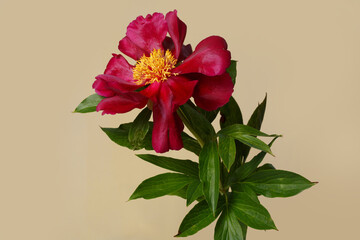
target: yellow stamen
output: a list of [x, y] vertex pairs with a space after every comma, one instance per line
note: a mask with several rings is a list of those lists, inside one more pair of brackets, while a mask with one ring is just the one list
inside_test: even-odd
[[155, 82], [162, 82], [168, 79], [172, 75], [178, 75], [170, 72], [175, 66], [177, 62], [172, 53], [168, 50], [166, 50], [165, 55], [163, 50], [159, 49], [154, 49], [150, 54], [150, 56], [148, 57], [144, 55], [139, 59], [136, 65], [133, 70], [133, 78], [138, 85], [143, 84], [151, 84]]

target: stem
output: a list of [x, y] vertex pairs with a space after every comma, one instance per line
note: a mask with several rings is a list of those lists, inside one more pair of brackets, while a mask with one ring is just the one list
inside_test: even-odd
[[190, 123], [190, 122], [186, 117], [181, 109], [179, 108], [177, 111], [177, 113], [180, 118], [184, 124], [189, 130], [197, 140], [202, 148], [204, 145], [204, 141], [196, 132]]

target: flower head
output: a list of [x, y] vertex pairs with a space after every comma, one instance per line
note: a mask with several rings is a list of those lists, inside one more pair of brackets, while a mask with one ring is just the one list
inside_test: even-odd
[[150, 14], [145, 17], [140, 16], [129, 24], [126, 35], [119, 43], [119, 50], [136, 61], [135, 65], [131, 65], [122, 55], [113, 54], [103, 74], [96, 77], [93, 87], [98, 94], [105, 97], [97, 106], [97, 111], [101, 111], [105, 114], [125, 113], [135, 108], [144, 108], [149, 101], [152, 105], [154, 126], [152, 136], [153, 149], [157, 152], [165, 152], [171, 149], [180, 150], [183, 146], [180, 134], [184, 126], [176, 112], [180, 105], [185, 104], [192, 96], [198, 106], [208, 111], [214, 110], [228, 102], [233, 90], [233, 84], [229, 75], [226, 70], [230, 63], [231, 56], [225, 40], [218, 36], [211, 36], [201, 41], [192, 52], [191, 45], [183, 45], [187, 27], [177, 16], [177, 11], [175, 10], [164, 15], [160, 13]]

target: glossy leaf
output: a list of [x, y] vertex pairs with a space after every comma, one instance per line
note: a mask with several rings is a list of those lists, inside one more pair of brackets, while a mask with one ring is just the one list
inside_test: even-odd
[[269, 213], [260, 203], [256, 202], [247, 195], [247, 193], [242, 192], [238, 193], [233, 191], [230, 198], [229, 209], [234, 212], [237, 218], [248, 226], [253, 228], [262, 230], [271, 229], [277, 229]]
[[186, 196], [187, 203], [185, 204], [188, 206], [196, 200], [202, 196], [203, 196], [203, 192], [202, 183], [198, 180], [194, 180], [194, 181], [190, 183], [187, 189]]
[[140, 184], [131, 196], [129, 200], [137, 199], [138, 198], [151, 199], [159, 197], [173, 193], [178, 191], [191, 182], [194, 179], [186, 175], [175, 173], [164, 173], [151, 178], [147, 179]]
[[206, 141], [210, 141], [216, 138], [216, 134], [214, 129], [210, 122], [201, 114], [193, 108], [187, 103], [186, 103], [179, 108], [178, 113], [179, 116], [184, 123], [188, 128], [194, 135], [200, 143], [202, 146], [205, 142]]
[[266, 107], [267, 99], [267, 95], [266, 95], [262, 103], [257, 106], [257, 107], [250, 118], [247, 125], [256, 129], [260, 130], [261, 128], [262, 123], [264, 118]]
[[239, 136], [249, 135], [250, 136], [255, 136], [274, 137], [278, 136], [280, 135], [272, 134], [270, 135], [262, 132], [252, 127], [246, 125], [240, 124], [233, 124], [224, 128], [218, 132], [218, 135], [224, 135], [231, 136], [235, 138]]
[[192, 235], [196, 233], [210, 224], [215, 220], [220, 213], [224, 207], [224, 201], [219, 201], [215, 216], [209, 208], [207, 202], [204, 200], [194, 206], [190, 211], [185, 217], [182, 222], [179, 228], [178, 234], [174, 237], [186, 237]]
[[235, 140], [231, 137], [224, 135], [223, 135], [219, 137], [219, 152], [220, 156], [222, 159], [224, 164], [228, 171], [230, 171], [230, 169], [235, 160], [236, 153], [236, 149]]
[[207, 111], [199, 107], [196, 107], [196, 110], [203, 115], [204, 115], [207, 120], [211, 123], [212, 123], [217, 116], [220, 110], [220, 108], [217, 109], [212, 111]]
[[233, 60], [231, 60], [231, 64], [230, 65], [227, 69], [226, 71], [228, 72], [232, 80], [234, 85], [235, 85], [236, 81], [237, 70], [236, 65], [237, 65], [237, 61]]
[[[257, 106], [257, 107], [250, 118], [247, 125], [256, 129], [260, 131], [261, 127], [264, 117], [266, 108], [267, 96], [268, 95], [266, 95], [262, 103]], [[246, 159], [250, 151], [250, 148], [247, 146], [242, 146], [242, 154], [244, 159]]]
[[256, 172], [243, 181], [243, 183], [248, 185], [258, 194], [273, 198], [274, 197], [288, 197], [293, 196], [314, 185], [316, 183], [313, 183], [298, 174], [292, 172], [281, 170], [264, 170]]
[[276, 169], [272, 164], [268, 163], [265, 164], [257, 168], [256, 171], [257, 173], [257, 171], [270, 170]]
[[260, 202], [257, 195], [253, 189], [247, 185], [242, 183], [237, 183], [233, 185], [232, 184], [231, 188], [233, 192], [241, 192], [245, 193], [254, 201], [258, 203], [260, 203]]
[[183, 132], [182, 131], [181, 135], [183, 142], [184, 148], [189, 151], [195, 153], [193, 154], [199, 155], [201, 150], [201, 147], [198, 141], [195, 139], [189, 136], [187, 133]]
[[215, 216], [216, 207], [219, 195], [220, 171], [220, 162], [218, 152], [217, 141], [209, 141], [211, 142], [206, 142], [200, 154], [199, 159], [199, 167], [200, 179], [203, 185], [203, 190], [205, 198], [209, 205], [209, 206]]
[[96, 111], [96, 108], [97, 106], [104, 97], [101, 96], [97, 94], [92, 94], [81, 102], [76, 108], [74, 111], [76, 113], [85, 113], [92, 112]]
[[[267, 153], [263, 151], [261, 152], [255, 156], [254, 156], [252, 160], [244, 164], [237, 169], [235, 171], [230, 181], [233, 182], [240, 181], [246, 178], [252, 174], [263, 160], [266, 154]], [[270, 147], [271, 147], [273, 143], [277, 138], [276, 136], [268, 145]]]
[[229, 102], [222, 107], [220, 109], [221, 116], [220, 123], [221, 128], [225, 128], [226, 127], [235, 124], [243, 124], [242, 114], [240, 109], [236, 101], [232, 96], [229, 100]]
[[129, 141], [132, 145], [134, 150], [141, 149], [142, 144], [145, 137], [148, 132], [150, 127], [149, 124], [149, 120], [152, 112], [147, 108], [144, 108], [135, 119], [131, 125], [128, 135]]
[[137, 154], [138, 157], [148, 162], [160, 167], [177, 172], [181, 173], [198, 178], [199, 176], [199, 170], [198, 163], [194, 162], [190, 160], [182, 160], [163, 156], [159, 156], [150, 154]]
[[214, 238], [214, 240], [245, 240], [245, 236], [244, 238], [243, 233], [242, 227], [235, 214], [231, 209], [227, 209], [225, 208], [217, 222], [215, 229]]

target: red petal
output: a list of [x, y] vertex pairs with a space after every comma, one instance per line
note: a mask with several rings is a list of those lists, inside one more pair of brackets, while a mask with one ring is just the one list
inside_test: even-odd
[[103, 99], [97, 106], [97, 111], [103, 111], [102, 114], [109, 114], [124, 113], [129, 111], [135, 108], [142, 108], [146, 105], [147, 101], [147, 98], [136, 92], [129, 92], [127, 93], [122, 93], [121, 95], [117, 95], [112, 97]]
[[177, 16], [177, 12], [175, 9], [174, 11], [167, 13], [166, 18], [165, 18], [167, 22], [168, 28], [169, 33], [174, 43], [175, 47], [175, 51], [174, 55], [177, 60], [179, 56], [181, 51], [181, 50], [185, 37], [187, 29], [187, 27]]
[[161, 153], [168, 151], [169, 149], [178, 150], [182, 148], [183, 146], [181, 137], [181, 133], [183, 129], [183, 125], [181, 121], [176, 114], [176, 109], [173, 109], [173, 94], [168, 84], [164, 83], [160, 83], [153, 90], [157, 90], [157, 99], [153, 106], [153, 114], [154, 126], [152, 136], [152, 143], [153, 147], [156, 152]]
[[165, 82], [169, 85], [173, 95], [173, 109], [177, 108], [177, 107], [182, 105], [185, 104], [192, 95], [195, 87], [197, 83], [197, 81], [192, 81], [184, 77], [180, 76], [174, 76], [170, 78]]
[[106, 74], [115, 76], [119, 78], [128, 82], [133, 83], [133, 66], [129, 64], [125, 58], [123, 56], [114, 54], [113, 55], [108, 64], [104, 73]]
[[136, 60], [140, 59], [145, 53], [145, 51], [137, 46], [126, 36], [121, 40], [120, 41], [118, 47], [119, 50], [128, 56]]
[[228, 102], [232, 94], [234, 86], [230, 76], [228, 73], [224, 73], [223, 75], [212, 77], [201, 75], [197, 78], [199, 80], [194, 92], [193, 96], [196, 104], [205, 110], [210, 111], [214, 110], [222, 106]]
[[159, 92], [161, 89], [161, 83], [157, 82], [154, 82], [143, 90], [139, 92], [141, 94], [145, 96], [151, 100], [152, 102], [156, 104], [158, 102], [158, 98]]
[[230, 52], [225, 49], [227, 49], [227, 45], [226, 41], [222, 38], [218, 36], [211, 36], [201, 41], [197, 46], [194, 51], [181, 65], [174, 69], [173, 73], [174, 72], [182, 74], [189, 73], [201, 73], [208, 76], [214, 76], [223, 74], [229, 66], [231, 57]]
[[141, 16], [137, 17], [136, 20], [132, 21], [127, 28], [127, 32], [126, 34], [129, 39], [139, 48], [144, 50], [147, 54], [151, 52], [155, 49], [162, 49], [162, 43], [166, 36], [167, 32], [167, 24], [164, 18], [164, 15], [160, 13], [155, 13], [152, 15], [148, 14], [145, 18]]
[[135, 84], [136, 83], [126, 81], [118, 77], [111, 75], [103, 74], [97, 76], [95, 82], [94, 82], [92, 87], [95, 89], [96, 93], [100, 95], [105, 97], [109, 97], [126, 92], [133, 91], [137, 89], [142, 86]]

